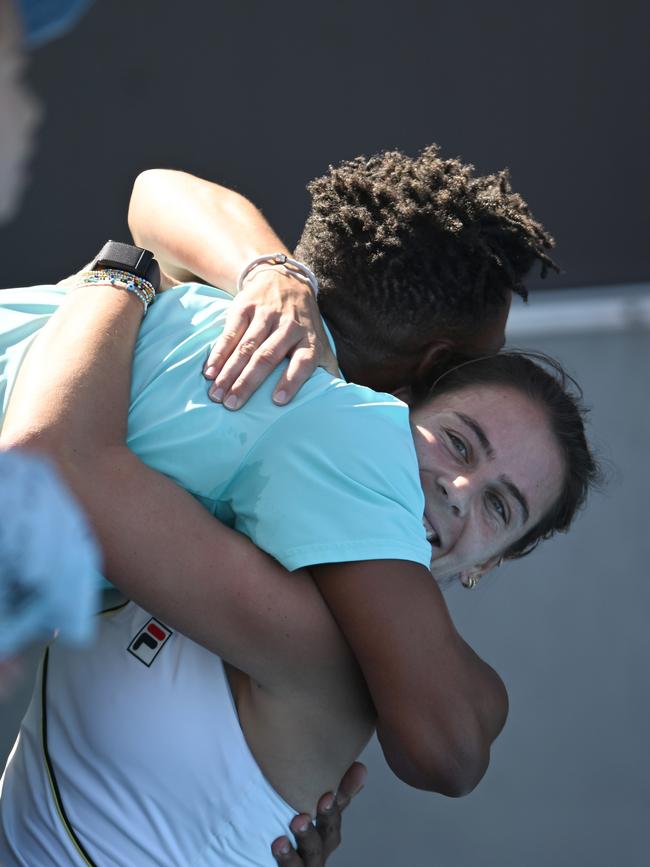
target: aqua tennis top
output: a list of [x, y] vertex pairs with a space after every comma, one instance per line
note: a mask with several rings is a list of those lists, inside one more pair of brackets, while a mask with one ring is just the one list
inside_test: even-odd
[[[406, 405], [393, 396], [348, 383], [319, 368], [287, 407], [275, 407], [270, 396], [283, 368], [277, 369], [241, 411], [233, 413], [210, 401], [201, 369], [208, 350], [221, 331], [230, 299], [226, 293], [200, 284], [185, 284], [160, 295], [144, 319], [136, 347], [127, 443], [145, 463], [173, 479], [199, 499], [215, 516], [243, 533], [290, 570], [319, 563], [377, 559], [405, 559], [429, 566], [431, 553], [422, 524], [424, 502]], [[36, 331], [59, 306], [65, 291], [55, 285], [0, 292], [0, 395], [4, 412], [12, 384], [25, 351]]]

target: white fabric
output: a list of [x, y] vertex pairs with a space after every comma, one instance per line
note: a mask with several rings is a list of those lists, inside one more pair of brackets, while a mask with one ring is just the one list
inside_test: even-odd
[[172, 633], [153, 660], [147, 643], [133, 654], [127, 650], [151, 617], [132, 602], [100, 618], [98, 639], [90, 650], [76, 653], [55, 643], [50, 650], [46, 685], [47, 744], [65, 813], [92, 861], [85, 861], [76, 850], [58, 814], [46, 770], [41, 742], [41, 679], [20, 731], [21, 749], [15, 750], [3, 778], [0, 819], [0, 863], [5, 867], [65, 867], [92, 863], [102, 867], [271, 867], [275, 864], [269, 849], [273, 838], [285, 833], [294, 812], [263, 776], [244, 739], [221, 660], [178, 633]]

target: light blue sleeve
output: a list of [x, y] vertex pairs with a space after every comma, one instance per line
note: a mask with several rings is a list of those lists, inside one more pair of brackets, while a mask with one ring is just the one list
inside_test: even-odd
[[0, 290], [0, 395], [2, 419], [6, 411], [12, 388], [22, 361], [35, 336], [58, 308], [65, 296], [65, 290], [57, 285], [31, 287], [22, 289], [8, 289]]
[[315, 564], [373, 559], [404, 559], [429, 567], [431, 552], [422, 524], [424, 501], [420, 486], [416, 458], [405, 405], [387, 395], [377, 395], [367, 389], [340, 383], [309, 401], [286, 409], [246, 455], [223, 495], [236, 515], [235, 527], [290, 570]]

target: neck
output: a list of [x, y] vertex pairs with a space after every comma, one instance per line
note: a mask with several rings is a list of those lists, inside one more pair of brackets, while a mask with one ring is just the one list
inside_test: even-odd
[[392, 392], [412, 379], [415, 371], [414, 365], [405, 360], [388, 357], [381, 359], [365, 356], [362, 348], [349, 342], [345, 336], [328, 320], [326, 323], [334, 341], [337, 359], [342, 373], [347, 381], [371, 388], [376, 391], [387, 392]]

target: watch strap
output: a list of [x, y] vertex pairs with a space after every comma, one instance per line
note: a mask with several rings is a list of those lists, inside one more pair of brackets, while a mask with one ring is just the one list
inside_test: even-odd
[[158, 290], [160, 283], [160, 270], [152, 252], [146, 249], [137, 246], [109, 240], [102, 248], [92, 264], [90, 270], [115, 269], [127, 272], [137, 277], [141, 277], [153, 285], [154, 289]]

